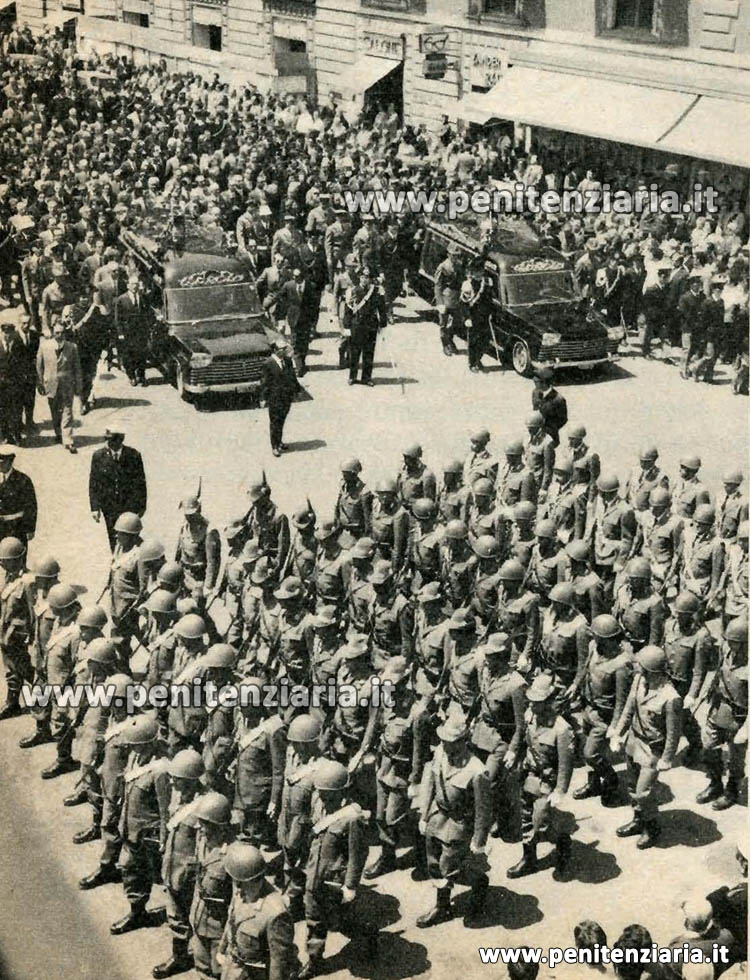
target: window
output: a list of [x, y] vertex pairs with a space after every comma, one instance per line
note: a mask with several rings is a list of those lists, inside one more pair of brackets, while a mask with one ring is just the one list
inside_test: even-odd
[[129, 24], [136, 26], [147, 28], [149, 27], [149, 15], [147, 14], [134, 12], [125, 10], [123, 13], [123, 22]]
[[468, 0], [468, 19], [481, 20], [485, 18], [509, 22], [516, 25], [535, 28], [541, 28], [545, 26], [545, 0]]
[[485, 14], [492, 15], [510, 17], [515, 17], [519, 15], [519, 5], [518, 0], [485, 0]]
[[619, 0], [616, 5], [614, 28], [628, 28], [651, 31], [653, 22], [654, 8], [654, 0]]
[[638, 43], [654, 43], [684, 45], [688, 42], [688, 0], [596, 0], [597, 31], [600, 35], [616, 37], [623, 40]]
[[215, 51], [222, 51], [222, 31], [220, 26], [215, 25], [193, 24], [193, 42], [194, 46], [206, 48]]

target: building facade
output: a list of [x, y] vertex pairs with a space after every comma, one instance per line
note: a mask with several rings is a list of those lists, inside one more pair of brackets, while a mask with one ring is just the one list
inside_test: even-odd
[[40, 30], [48, 18], [77, 15], [79, 42], [133, 54], [138, 58], [167, 57], [170, 63], [250, 81], [267, 90], [341, 99], [355, 111], [368, 103], [392, 104], [407, 123], [436, 128], [446, 119], [465, 124], [502, 120], [534, 129], [547, 128], [703, 158], [706, 139], [730, 144], [724, 153], [707, 158], [750, 165], [736, 153], [750, 122], [750, 0], [316, 0], [16, 0], [19, 19]]

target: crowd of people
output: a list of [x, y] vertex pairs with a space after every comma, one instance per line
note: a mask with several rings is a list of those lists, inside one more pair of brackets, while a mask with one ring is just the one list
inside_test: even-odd
[[[114, 547], [110, 577], [99, 604], [84, 605], [66, 580], [64, 556], [27, 558], [33, 522], [17, 493], [14, 532], [0, 540], [2, 649], [8, 694], [0, 719], [24, 712], [23, 684], [59, 685], [48, 704], [32, 708], [36, 726], [20, 743], [27, 750], [54, 740], [58, 749], [45, 780], [80, 769], [79, 781], [65, 806], [91, 805], [93, 821], [73, 841], [102, 841], [100, 861], [81, 889], [122, 881], [130, 911], [111, 927], [116, 935], [150, 923], [147, 902], [157, 881], [166, 884], [173, 955], [153, 970], [157, 979], [195, 966], [203, 976], [235, 977], [260, 960], [277, 979], [294, 976], [293, 920], [307, 920], [307, 977], [321, 973], [328, 929], [359, 936], [373, 956], [378, 936], [357, 902], [358, 885], [397, 869], [397, 849], [410, 846], [415, 880], [432, 880], [433, 900], [416, 924], [424, 929], [454, 917], [453, 890], [468, 883], [467, 917], [482, 915], [489, 891], [488, 839], [502, 837], [521, 841], [520, 860], [505, 872], [510, 881], [545, 868], [537, 844], [551, 840], [556, 879], [574, 878], [575, 801], [594, 798], [604, 807], [630, 807], [616, 834], [647, 850], [661, 837], [659, 776], [676, 766], [703, 767], [707, 779], [695, 802], [719, 812], [737, 805], [743, 780], [747, 736], [748, 510], [742, 471], [728, 470], [719, 493], [704, 486], [699, 456], [685, 455], [675, 478], [661, 470], [657, 447], [645, 446], [628, 478], [620, 480], [587, 442], [585, 428], [562, 420], [558, 411], [529, 415], [526, 434], [495, 453], [489, 431], [474, 432], [465, 458], [431, 470], [418, 444], [404, 448], [401, 470], [369, 489], [360, 460], [344, 461], [334, 514], [319, 520], [308, 498], [290, 519], [277, 506], [265, 475], [250, 487], [243, 512], [221, 529], [210, 525], [198, 496], [182, 500], [183, 523], [175, 549], [142, 533], [147, 498], [142, 468], [120, 433], [112, 432], [92, 475], [92, 509], [104, 514]], [[720, 927], [733, 931], [731, 960], [743, 959], [746, 937], [736, 933], [747, 891], [738, 890], [731, 924], [719, 907], [698, 904], [691, 944], [715, 939]], [[210, 705], [196, 695], [238, 683], [256, 694], [268, 685], [305, 696]], [[126, 455], [139, 474], [136, 496], [106, 497], [107, 471]], [[86, 683], [107, 685], [117, 695], [109, 706], [65, 704], [64, 691]], [[184, 694], [128, 714], [126, 692], [136, 680], [149, 690]], [[586, 778], [569, 792], [581, 764]]]
[[[76, 395], [85, 414], [92, 406], [92, 386], [102, 353], [111, 367], [115, 355], [133, 385], [146, 384], [150, 292], [120, 236], [148, 215], [163, 209], [226, 236], [227, 247], [247, 263], [269, 315], [289, 336], [297, 376], [304, 376], [310, 339], [316, 331], [324, 292], [340, 335], [340, 364], [349, 367], [349, 382], [370, 384], [377, 331], [393, 319], [395, 298], [416, 286], [425, 215], [350, 214], [340, 195], [345, 190], [468, 190], [516, 181], [535, 188], [596, 190], [604, 180], [632, 191], [657, 176], [674, 187], [689, 171], [674, 164], [660, 175], [597, 158], [598, 170], [585, 169], [555, 146], [533, 145], [531, 152], [491, 129], [459, 135], [447, 122], [441, 133], [399, 123], [396, 112], [377, 107], [354, 115], [331, 98], [318, 106], [302, 99], [263, 95], [251, 86], [237, 88], [190, 73], [169, 73], [164, 62], [139, 67], [123, 58], [81, 56], [57, 34], [35, 37], [18, 25], [4, 38], [0, 98], [0, 150], [4, 163], [0, 213], [0, 294], [5, 304], [21, 303], [25, 313], [4, 329], [0, 359], [0, 438], [17, 444], [33, 429], [35, 391], [48, 397], [58, 440], [73, 452], [72, 407]], [[583, 296], [613, 323], [640, 333], [644, 356], [658, 343], [682, 346], [681, 375], [711, 382], [717, 359], [733, 365], [735, 392], [747, 391], [748, 252], [745, 197], [726, 185], [717, 214], [527, 215], [541, 241], [568, 256]], [[482, 270], [449, 261], [435, 292], [445, 353], [454, 353], [454, 334], [469, 325], [470, 368], [481, 371], [483, 353], [490, 352], [489, 331], [482, 328], [492, 309], [481, 297]]]

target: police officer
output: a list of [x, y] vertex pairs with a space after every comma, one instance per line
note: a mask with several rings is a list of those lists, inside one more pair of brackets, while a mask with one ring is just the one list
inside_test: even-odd
[[645, 558], [634, 558], [628, 564], [625, 571], [626, 580], [617, 593], [613, 609], [613, 614], [620, 624], [626, 637], [637, 653], [645, 645], [658, 645], [662, 642], [667, 611], [663, 599], [652, 587], [650, 566]]
[[682, 699], [682, 731], [688, 742], [688, 749], [684, 761], [686, 765], [696, 761], [701, 757], [701, 733], [693, 712], [702, 688], [706, 673], [713, 661], [713, 642], [711, 634], [702, 621], [700, 602], [692, 592], [683, 592], [676, 597], [674, 608], [674, 616], [666, 620], [664, 636], [664, 649], [667, 659], [667, 670], [670, 681]]
[[148, 925], [150, 921], [146, 908], [152, 887], [158, 879], [161, 862], [160, 847], [164, 839], [171, 790], [167, 768], [169, 762], [161, 756], [158, 741], [158, 723], [150, 715], [141, 715], [130, 719], [119, 737], [131, 750], [123, 775], [124, 784], [119, 829], [122, 842], [122, 852], [120, 862], [125, 893], [130, 905], [129, 913], [110, 927], [111, 934], [119, 935]]
[[488, 888], [485, 853], [492, 812], [490, 779], [483, 765], [470, 749], [468, 728], [461, 717], [455, 716], [447, 719], [436, 731], [440, 742], [425, 772], [419, 797], [420, 831], [425, 837], [428, 870], [436, 889], [435, 903], [431, 909], [417, 919], [418, 928], [426, 928], [451, 918], [451, 892], [459, 877], [464, 874], [471, 883], [470, 913], [475, 914], [481, 910]]
[[583, 756], [588, 768], [586, 783], [572, 794], [574, 799], [583, 799], [600, 795], [603, 806], [615, 806], [618, 801], [618, 781], [609, 749], [608, 736], [618, 724], [630, 690], [632, 674], [632, 648], [622, 637], [621, 629], [614, 617], [608, 614], [601, 614], [594, 618], [590, 627], [592, 637], [589, 642], [585, 672], [580, 689], [583, 706], [581, 718], [581, 732], [583, 739]]
[[160, 980], [192, 968], [193, 960], [189, 953], [190, 925], [189, 919], [195, 884], [195, 861], [198, 802], [197, 796], [204, 771], [201, 755], [193, 749], [184, 749], [176, 753], [170, 761], [167, 770], [171, 783], [171, 797], [169, 802], [161, 874], [166, 889], [167, 907], [167, 919], [172, 935], [172, 955], [164, 962], [154, 967], [152, 974], [155, 980]]
[[225, 849], [224, 866], [235, 886], [226, 924], [219, 946], [217, 960], [221, 968], [221, 980], [249, 980], [257, 970], [263, 970], [268, 980], [285, 980], [293, 975], [297, 957], [294, 942], [294, 924], [282, 896], [265, 878], [266, 862], [258, 848], [244, 841], [234, 841]]
[[24, 683], [31, 680], [32, 671], [28, 648], [29, 640], [33, 637], [34, 623], [34, 598], [28, 577], [25, 573], [25, 559], [26, 549], [20, 538], [6, 537], [0, 540], [0, 566], [4, 573], [4, 584], [0, 593], [0, 640], [6, 683], [6, 701], [0, 713], [0, 720], [21, 714], [20, 695]]
[[362, 467], [359, 459], [353, 458], [344, 462], [341, 467], [342, 480], [334, 512], [334, 521], [341, 531], [339, 542], [343, 548], [350, 548], [359, 538], [369, 535], [372, 505], [372, 495], [360, 477]]
[[525, 717], [525, 734], [521, 767], [521, 809], [523, 854], [520, 861], [506, 872], [508, 878], [515, 879], [537, 871], [537, 840], [547, 831], [555, 841], [555, 877], [564, 879], [568, 875], [571, 846], [569, 817], [558, 808], [569, 787], [573, 765], [574, 734], [570, 725], [552, 706], [558, 688], [550, 674], [540, 674], [534, 678], [526, 693], [529, 705]]
[[[708, 785], [696, 798], [699, 803], [711, 803], [714, 810], [728, 809], [736, 803], [743, 772], [747, 741], [747, 664], [748, 628], [747, 617], [743, 616], [730, 622], [724, 632], [724, 641], [719, 667], [709, 695], [709, 712], [702, 736], [705, 765], [709, 781]], [[725, 744], [728, 748], [728, 763], [726, 771], [721, 749]]]
[[[477, 373], [482, 371], [482, 357], [487, 349], [492, 331], [491, 320], [494, 304], [490, 288], [485, 276], [483, 262], [479, 260], [470, 265], [467, 277], [461, 287], [456, 315], [457, 321], [466, 331], [467, 343], [468, 365], [471, 372]], [[454, 353], [450, 349], [452, 337], [445, 353]]]
[[226, 797], [213, 790], [199, 797], [195, 814], [197, 820], [195, 884], [189, 919], [192, 932], [191, 947], [195, 969], [201, 979], [218, 978], [220, 974], [218, 959], [219, 946], [227, 919], [229, 906], [232, 896], [232, 881], [224, 866], [224, 857], [230, 840], [230, 803]]
[[624, 737], [627, 760], [627, 774], [634, 819], [616, 829], [617, 837], [640, 836], [636, 847], [643, 849], [653, 846], [661, 832], [658, 816], [658, 804], [655, 798], [655, 788], [660, 772], [671, 769], [680, 738], [682, 701], [667, 676], [667, 659], [662, 647], [647, 645], [641, 649], [636, 658], [637, 670], [634, 676], [628, 698], [619, 721], [614, 727], [610, 744], [613, 752], [618, 752]]
[[[345, 324], [349, 332], [349, 385], [359, 383], [371, 387], [375, 385], [372, 379], [374, 356], [378, 332], [386, 326], [387, 318], [382, 293], [374, 281], [374, 272], [368, 268], [360, 269], [359, 282], [348, 290], [345, 302]], [[357, 377], [361, 361], [361, 379]]]
[[314, 775], [314, 791], [312, 799], [312, 820], [310, 848], [305, 871], [304, 909], [307, 926], [307, 942], [308, 962], [299, 975], [301, 980], [306, 980], [321, 972], [327, 934], [332, 922], [345, 932], [367, 935], [370, 956], [374, 958], [376, 937], [361, 916], [355, 918], [354, 905], [357, 890], [366, 861], [368, 849], [366, 832], [369, 813], [348, 799], [349, 774], [344, 766], [332, 760], [321, 760]]

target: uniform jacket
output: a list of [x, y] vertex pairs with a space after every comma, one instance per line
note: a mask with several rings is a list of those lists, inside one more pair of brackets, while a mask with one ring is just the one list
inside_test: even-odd
[[356, 803], [348, 803], [331, 813], [325, 814], [316, 796], [313, 796], [313, 820], [310, 847], [306, 868], [306, 886], [309, 891], [315, 891], [328, 882], [335, 882], [352, 891], [358, 886], [368, 856], [367, 825], [369, 814]]
[[427, 826], [427, 834], [446, 844], [467, 843], [472, 839], [480, 847], [485, 846], [492, 819], [491, 792], [489, 778], [481, 762], [470, 753], [463, 764], [455, 769], [449, 766], [441, 745], [435, 750], [432, 760], [425, 768], [419, 798], [419, 810]]
[[268, 883], [264, 881], [260, 897], [254, 903], [245, 902], [237, 892], [233, 897], [219, 950], [239, 966], [265, 966], [267, 980], [287, 980], [292, 976], [296, 957], [294, 941], [294, 922], [280, 893]]
[[14, 468], [0, 483], [0, 540], [7, 536], [17, 536], [24, 542], [35, 533], [37, 520], [37, 499], [33, 483], [30, 477]]
[[194, 933], [204, 939], [219, 940], [223, 933], [232, 896], [232, 881], [224, 867], [225, 844], [208, 847], [203, 836], [199, 835], [196, 848], [196, 882], [190, 914], [190, 923]]
[[287, 357], [279, 358], [275, 355], [268, 358], [264, 364], [262, 386], [263, 396], [269, 408], [287, 406], [291, 405], [300, 387], [291, 361]]

